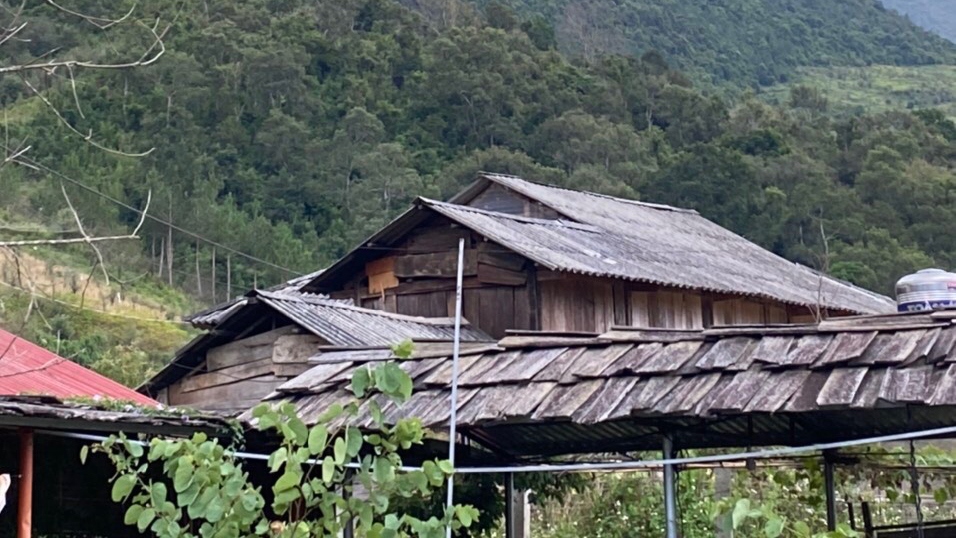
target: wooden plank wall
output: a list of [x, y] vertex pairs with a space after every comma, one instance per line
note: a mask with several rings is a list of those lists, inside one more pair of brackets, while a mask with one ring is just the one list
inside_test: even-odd
[[630, 325], [640, 327], [653, 327], [683, 329], [704, 329], [704, 315], [702, 294], [693, 292], [658, 290], [656, 291], [634, 291], [630, 293]]
[[572, 331], [603, 332], [613, 325], [656, 328], [693, 329], [724, 325], [801, 323], [812, 322], [813, 318], [807, 309], [791, 307], [782, 304], [717, 294], [654, 286], [636, 283], [570, 275], [543, 271], [540, 276], [542, 329], [552, 331]]
[[507, 329], [530, 329], [534, 327], [537, 313], [531, 306], [534, 286], [533, 278], [528, 278], [534, 267], [522, 257], [442, 219], [436, 219], [419, 228], [401, 244], [397, 245], [386, 255], [367, 263], [364, 274], [358, 276], [343, 290], [330, 294], [335, 298], [352, 298], [363, 307], [423, 317], [450, 317], [454, 315], [455, 288], [457, 273], [457, 249], [459, 237], [466, 239], [463, 274], [463, 315], [473, 325], [496, 337], [503, 337]]
[[541, 329], [547, 331], [569, 331], [602, 332], [614, 325], [615, 317], [614, 292], [612, 282], [608, 280], [585, 278], [551, 278], [543, 273], [539, 280], [541, 307]]
[[325, 341], [311, 334], [294, 334], [295, 327], [291, 325], [247, 338], [234, 341], [207, 351], [204, 362], [187, 376], [167, 388], [166, 400], [169, 405], [177, 405], [207, 410], [237, 410], [252, 407], [286, 380], [299, 375], [309, 368], [307, 361]]
[[552, 209], [498, 184], [492, 184], [467, 204], [468, 206], [495, 212], [545, 219], [557, 219], [561, 216]]

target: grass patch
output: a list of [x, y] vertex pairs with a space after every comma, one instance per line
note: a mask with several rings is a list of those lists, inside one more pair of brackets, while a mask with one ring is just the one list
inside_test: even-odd
[[938, 109], [951, 118], [956, 119], [956, 65], [940, 65], [905, 67], [877, 65], [865, 67], [800, 68], [791, 83], [772, 86], [761, 91], [760, 96], [768, 102], [779, 104], [788, 102], [791, 87], [798, 85], [804, 85], [817, 88], [822, 91], [829, 101], [831, 109], [837, 113], [856, 114], [879, 112], [901, 108], [914, 110], [931, 108]]

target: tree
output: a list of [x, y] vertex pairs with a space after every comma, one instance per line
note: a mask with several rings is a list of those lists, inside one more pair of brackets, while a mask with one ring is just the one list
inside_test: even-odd
[[[124, 521], [158, 537], [250, 537], [268, 534], [284, 537], [336, 536], [348, 525], [354, 525], [359, 535], [371, 538], [405, 537], [440, 538], [449, 524], [456, 530], [469, 527], [479, 514], [473, 507], [458, 505], [444, 511], [443, 516], [421, 519], [395, 509], [393, 499], [428, 498], [454, 471], [448, 460], [426, 460], [418, 469], [404, 471], [401, 453], [422, 445], [425, 432], [417, 418], [403, 419], [387, 426], [379, 402], [405, 402], [411, 396], [412, 380], [395, 362], [359, 369], [353, 373], [351, 387], [357, 401], [331, 407], [310, 428], [298, 417], [293, 404], [262, 405], [254, 410], [258, 430], [276, 434], [280, 445], [269, 457], [271, 502], [268, 506], [260, 486], [253, 483], [234, 449], [200, 433], [188, 439], [152, 439], [147, 449], [121, 434], [93, 447], [93, 451], [106, 454], [117, 469], [112, 488], [112, 500], [129, 504]], [[364, 433], [351, 424], [362, 408], [371, 415], [374, 426]], [[360, 487], [364, 495], [354, 495]], [[87, 449], [80, 456], [85, 462]]]
[[[45, 5], [51, 12], [50, 18], [38, 17], [31, 21], [34, 10], [26, 10], [26, 3], [4, 10], [5, 19], [0, 22], [0, 46], [5, 46], [11, 63], [0, 67], [0, 77], [19, 77], [26, 90], [46, 105], [60, 121], [61, 126], [88, 143], [102, 150], [122, 155], [145, 156], [152, 150], [130, 153], [103, 145], [96, 139], [92, 126], [84, 131], [58, 106], [49, 99], [42, 90], [46, 86], [67, 84], [71, 87], [77, 113], [82, 119], [83, 113], [77, 89], [76, 76], [79, 71], [90, 70], [106, 71], [128, 70], [153, 64], [165, 53], [164, 37], [170, 26], [163, 26], [159, 17], [149, 22], [135, 18], [136, 3], [128, 3], [130, 7], [120, 15], [96, 14], [63, 6], [52, 0], [46, 0]], [[87, 58], [61, 52], [62, 46], [53, 41], [34, 39], [32, 22], [39, 21], [41, 28], [46, 24], [60, 27], [60, 37], [68, 39], [76, 33], [69, 25], [62, 25], [62, 19], [91, 25], [101, 32], [123, 33], [134, 26], [147, 37], [133, 50], [133, 55], [117, 53], [114, 58], [108, 55], [87, 53]], [[5, 147], [6, 158], [3, 164], [14, 161], [29, 150], [29, 146]]]

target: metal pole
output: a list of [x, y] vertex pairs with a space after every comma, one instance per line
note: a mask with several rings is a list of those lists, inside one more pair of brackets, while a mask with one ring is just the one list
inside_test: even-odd
[[[459, 369], [460, 335], [461, 329], [464, 252], [464, 238], [460, 238], [458, 248], [458, 264], [456, 290], [454, 335], [453, 346], [453, 358], [450, 402], [449, 437], [449, 461], [454, 469], [455, 463], [455, 457], [457, 421], [457, 400]], [[448, 477], [446, 506], [449, 512], [454, 504], [454, 473]], [[449, 524], [446, 528], [446, 538], [452, 538], [452, 528]]]
[[[673, 463], [664, 464], [664, 489], [666, 520], [666, 538], [678, 538], [678, 527], [676, 511], [676, 494], [675, 471]], [[673, 444], [672, 439], [665, 435], [663, 445], [664, 460], [669, 460], [673, 459]]]
[[505, 476], [505, 538], [516, 538], [516, 518], [514, 473], [507, 473]]
[[[617, 471], [630, 471], [656, 469], [667, 464], [682, 465], [745, 461], [749, 459], [767, 459], [813, 453], [818, 453], [822, 450], [835, 449], [934, 437], [956, 434], [956, 426], [843, 441], [800, 446], [734, 453], [654, 460], [639, 460], [500, 466], [460, 467], [455, 469], [455, 474], [480, 474], [570, 472]], [[40, 434], [99, 442], [109, 440], [106, 436], [72, 432], [63, 432], [48, 430], [37, 430]], [[266, 454], [237, 451], [232, 454], [239, 458], [265, 461], [271, 457]], [[421, 471], [420, 467], [403, 466], [396, 469], [405, 472]], [[362, 467], [359, 463], [348, 463], [345, 467], [355, 469]], [[147, 442], [131, 439], [128, 442], [148, 446]], [[321, 460], [308, 459], [305, 464], [321, 463]]]
[[824, 470], [826, 503], [826, 518], [828, 531], [835, 531], [837, 526], [836, 517], [835, 482], [834, 475], [834, 464], [832, 460], [832, 451], [824, 451]]
[[33, 431], [29, 429], [19, 429], [20, 443], [20, 461], [19, 470], [20, 476], [18, 492], [18, 527], [17, 538], [30, 538], [32, 529], [33, 472], [34, 464], [34, 438]]

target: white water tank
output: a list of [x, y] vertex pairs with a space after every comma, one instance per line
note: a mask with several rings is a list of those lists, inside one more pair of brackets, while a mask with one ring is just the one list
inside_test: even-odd
[[952, 308], [956, 308], [956, 273], [949, 272], [939, 269], [925, 269], [901, 278], [896, 285], [896, 297], [899, 312], [909, 312]]

